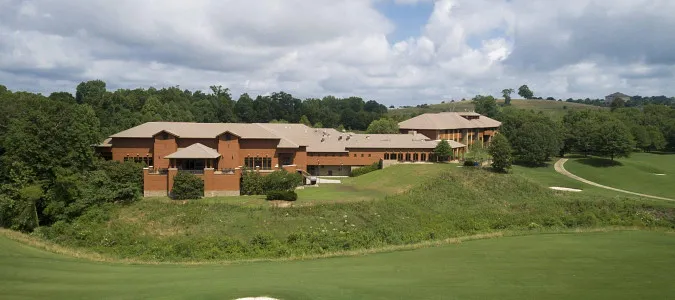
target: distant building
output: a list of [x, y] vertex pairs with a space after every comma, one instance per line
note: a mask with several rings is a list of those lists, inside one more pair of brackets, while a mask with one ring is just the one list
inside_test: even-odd
[[433, 140], [439, 140], [443, 139], [460, 143], [467, 145], [472, 145], [478, 143], [481, 145], [489, 144], [501, 125], [500, 122], [474, 112], [444, 112], [442, 113], [427, 113], [399, 123], [400, 133], [406, 133], [415, 132], [423, 134]]
[[616, 99], [621, 99], [625, 101], [626, 101], [630, 100], [631, 96], [618, 92], [616, 92], [605, 97], [605, 103], [608, 105], [612, 104]]

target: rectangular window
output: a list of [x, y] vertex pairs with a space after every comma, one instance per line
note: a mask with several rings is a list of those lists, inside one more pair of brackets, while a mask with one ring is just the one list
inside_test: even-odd
[[371, 154], [368, 154], [368, 157], [371, 157]]

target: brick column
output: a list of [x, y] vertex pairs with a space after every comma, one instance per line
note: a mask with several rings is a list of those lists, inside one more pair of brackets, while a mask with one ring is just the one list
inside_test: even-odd
[[167, 185], [168, 195], [171, 196], [173, 187], [174, 179], [178, 172], [178, 169], [176, 168], [170, 168], [168, 169], [167, 180]]

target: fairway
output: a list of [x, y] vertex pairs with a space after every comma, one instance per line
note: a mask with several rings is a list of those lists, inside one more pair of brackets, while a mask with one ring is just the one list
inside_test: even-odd
[[588, 180], [604, 185], [629, 191], [670, 198], [675, 198], [675, 186], [672, 185], [675, 181], [675, 154], [665, 154], [635, 153], [629, 158], [617, 159], [614, 163], [608, 159], [594, 158], [581, 158], [571, 159], [565, 164], [565, 168], [573, 174]]
[[265, 295], [282, 299], [502, 299], [666, 299], [674, 292], [672, 267], [675, 263], [675, 237], [672, 233], [636, 231], [538, 235], [489, 239], [408, 251], [305, 261], [242, 263], [233, 265], [131, 265], [91, 262], [45, 252], [0, 236], [0, 288], [4, 299], [38, 299], [110, 298], [121, 299], [160, 298], [176, 299], [185, 298], [230, 299], [238, 297]]

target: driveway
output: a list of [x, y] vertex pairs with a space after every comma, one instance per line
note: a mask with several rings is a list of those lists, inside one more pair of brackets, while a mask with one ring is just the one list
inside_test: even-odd
[[571, 173], [564, 168], [564, 164], [569, 160], [565, 158], [561, 158], [555, 163], [554, 167], [557, 172], [568, 177], [587, 184], [606, 189], [618, 192], [649, 198], [662, 200], [669, 201], [675, 201], [675, 199], [671, 199], [657, 196], [650, 195], [633, 192], [619, 189], [603, 185], [590, 181], [575, 175]]

